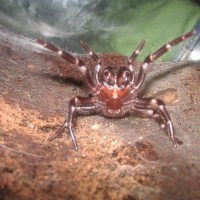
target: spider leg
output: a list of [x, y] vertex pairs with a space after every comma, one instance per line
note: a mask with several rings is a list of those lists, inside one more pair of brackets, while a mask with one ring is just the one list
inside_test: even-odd
[[171, 140], [174, 147], [177, 147], [177, 140], [174, 136], [174, 128], [170, 117], [163, 102], [161, 100], [153, 98], [144, 98], [140, 99], [136, 99], [135, 104], [134, 102], [133, 112], [139, 113], [141, 114], [145, 114], [152, 118], [164, 129], [169, 133], [170, 140]]
[[69, 107], [68, 115], [68, 119], [66, 120], [65, 121], [61, 127], [55, 134], [51, 136], [48, 140], [51, 141], [57, 138], [60, 138], [62, 135], [63, 130], [66, 128], [68, 129], [75, 151], [76, 150], [77, 152], [78, 148], [78, 147], [73, 129], [74, 122], [77, 114], [90, 114], [95, 112], [95, 107], [89, 98], [83, 97], [74, 97], [74, 98], [70, 100]]
[[128, 59], [128, 65], [131, 65], [133, 68], [132, 64], [133, 66], [133, 62], [137, 57], [140, 53], [144, 46], [145, 42], [145, 40], [141, 40], [141, 41], [137, 48]]
[[97, 62], [97, 64], [95, 70], [95, 78], [98, 85], [100, 85], [100, 72], [102, 68], [102, 61], [98, 55], [94, 52], [92, 50], [88, 45], [86, 42], [82, 41], [81, 40], [81, 45], [84, 50], [88, 53], [95, 62]]
[[132, 83], [135, 82], [135, 75], [133, 63], [136, 58], [140, 53], [144, 46], [145, 42], [145, 40], [141, 40], [141, 41], [137, 48], [127, 60], [127, 65], [128, 67], [131, 71], [133, 75]]
[[72, 64], [73, 64], [78, 67], [80, 71], [84, 74], [86, 81], [88, 85], [91, 89], [95, 90], [95, 86], [90, 75], [88, 68], [86, 67], [84, 62], [80, 59], [75, 57], [71, 54], [56, 47], [55, 46], [40, 39], [35, 40], [40, 44], [52, 51], [56, 52], [58, 55]]
[[51, 44], [44, 41], [40, 39], [37, 39], [37, 42], [50, 50], [55, 52], [64, 59], [73, 64], [80, 67], [84, 66], [84, 62], [82, 60], [75, 57], [69, 53], [58, 48]]
[[51, 141], [57, 138], [61, 138], [62, 137], [62, 133], [65, 127], [66, 129], [68, 126], [68, 122], [65, 120], [64, 124], [57, 130], [55, 134], [54, 134], [48, 138], [48, 141]]
[[81, 40], [81, 42], [80, 42], [82, 47], [91, 57], [95, 62], [100, 63], [101, 63], [101, 60], [97, 54], [91, 50], [91, 49], [86, 42]]
[[149, 63], [151, 63], [160, 57], [164, 54], [171, 49], [172, 46], [174, 46], [190, 37], [195, 33], [194, 31], [190, 31], [190, 32], [180, 37], [179, 37], [164, 45], [156, 51], [153, 53], [147, 56], [144, 61], [140, 68], [138, 78], [136, 84], [136, 88], [139, 89], [142, 85], [144, 81], [145, 77], [148, 72], [149, 68]]

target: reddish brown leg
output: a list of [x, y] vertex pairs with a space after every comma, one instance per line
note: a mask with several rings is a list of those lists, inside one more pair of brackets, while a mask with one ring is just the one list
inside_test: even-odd
[[148, 64], [151, 63], [171, 49], [172, 46], [174, 46], [190, 37], [194, 34], [194, 31], [192, 31], [178, 38], [173, 40], [167, 44], [166, 44], [159, 49], [153, 53], [147, 56], [144, 61], [140, 69], [138, 77], [136, 84], [136, 88], [139, 89], [142, 85], [145, 79], [145, 77], [148, 72], [149, 67]]
[[135, 80], [135, 76], [134, 67], [133, 63], [134, 61], [140, 53], [144, 46], [145, 41], [143, 39], [138, 46], [137, 48], [128, 59], [127, 61], [127, 65], [128, 67], [131, 71], [133, 75], [132, 84]]
[[63, 130], [66, 128], [68, 129], [70, 136], [71, 137], [74, 148], [77, 152], [78, 148], [78, 147], [73, 129], [74, 122], [76, 117], [76, 114], [90, 114], [95, 112], [95, 106], [94, 106], [89, 98], [81, 97], [76, 97], [72, 99], [71, 100], [69, 104], [68, 118], [57, 132], [52, 136], [48, 139], [51, 141], [57, 138], [60, 138], [62, 135]]
[[89, 54], [94, 61], [98, 63], [97, 64], [94, 73], [95, 71], [95, 79], [98, 85], [100, 85], [100, 72], [102, 67], [100, 66], [102, 66], [102, 62], [99, 56], [94, 52], [92, 50], [88, 45], [86, 42], [82, 41], [81, 40], [81, 45], [85, 51]]
[[44, 41], [40, 39], [37, 39], [37, 42], [47, 48], [50, 49], [50, 50], [55, 52], [64, 59], [73, 64], [80, 67], [84, 66], [84, 62], [80, 59], [76, 58], [72, 55], [68, 53], [67, 52], [60, 49], [51, 44]]
[[97, 54], [91, 50], [91, 49], [86, 42], [82, 41], [81, 40], [81, 45], [86, 52], [90, 55], [95, 62], [100, 63], [101, 63], [101, 60]]
[[137, 48], [132, 54], [128, 60], [128, 64], [131, 65], [133, 65], [134, 60], [135, 60], [140, 53], [144, 46], [145, 42], [145, 40], [141, 40], [141, 41]]
[[75, 57], [69, 53], [68, 53], [65, 51], [61, 50], [53, 45], [46, 42], [40, 39], [37, 39], [37, 42], [47, 48], [55, 52], [61, 57], [71, 63], [78, 67], [80, 71], [84, 74], [86, 81], [87, 82], [89, 87], [93, 90], [95, 90], [95, 86], [96, 87], [93, 82], [88, 70], [84, 63], [81, 59]]
[[148, 116], [153, 118], [158, 122], [161, 127], [162, 128], [166, 130], [169, 134], [170, 140], [171, 140], [174, 147], [177, 147], [177, 142], [175, 138], [174, 137], [174, 128], [170, 117], [166, 109], [164, 104], [161, 100], [152, 98], [144, 98], [142, 99], [137, 99], [134, 106], [133, 111], [137, 113], [142, 113], [148, 115]]

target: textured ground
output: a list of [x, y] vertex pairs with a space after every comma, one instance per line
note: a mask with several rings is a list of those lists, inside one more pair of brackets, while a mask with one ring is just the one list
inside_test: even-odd
[[[107, 119], [101, 116], [82, 116], [77, 119], [75, 131], [80, 151], [75, 152], [67, 135], [60, 139], [48, 143], [47, 138], [56, 131], [64, 121], [68, 103], [70, 98], [77, 95], [84, 95], [86, 91], [85, 86], [76, 80], [82, 80], [81, 74], [72, 66], [49, 52], [42, 49], [33, 41], [22, 36], [13, 34], [1, 27], [0, 32], [0, 200], [49, 199], [88, 199], [128, 200], [145, 199], [155, 200], [182, 199], [200, 199], [200, 121], [200, 91], [200, 65], [179, 65], [172, 63], [165, 63], [153, 65], [154, 70], [150, 73], [143, 91], [144, 96], [154, 95], [164, 100], [174, 123], [177, 136], [184, 143], [175, 150], [164, 133], [153, 120], [132, 116], [121, 119]], [[118, 55], [107, 54], [103, 55], [107, 62], [115, 60], [123, 63], [124, 58]], [[84, 55], [85, 62], [90, 63], [89, 59]]]

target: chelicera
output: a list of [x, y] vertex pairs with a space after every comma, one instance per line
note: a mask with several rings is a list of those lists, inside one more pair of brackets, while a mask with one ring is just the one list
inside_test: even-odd
[[71, 99], [69, 103], [68, 118], [57, 132], [48, 139], [51, 140], [61, 137], [64, 129], [67, 128], [71, 137], [75, 150], [78, 150], [78, 147], [73, 129], [74, 122], [77, 114], [100, 114], [106, 117], [123, 117], [129, 114], [143, 114], [155, 120], [160, 126], [163, 129], [167, 132], [174, 147], [177, 147], [177, 141], [174, 135], [174, 128], [170, 117], [163, 101], [155, 98], [138, 98], [142, 86], [149, 69], [149, 64], [151, 63], [168, 51], [172, 47], [192, 36], [195, 33], [192, 31], [180, 37], [179, 37], [164, 45], [156, 51], [146, 57], [140, 67], [137, 77], [134, 68], [134, 62], [137, 57], [144, 46], [145, 41], [143, 39], [137, 48], [127, 60], [124, 66], [118, 66], [118, 63], [112, 66], [103, 67], [103, 62], [100, 56], [91, 50], [86, 42], [81, 41], [81, 46], [97, 64], [92, 75], [83, 60], [75, 57], [73, 55], [39, 39], [37, 41], [38, 43], [55, 52], [64, 59], [78, 67], [84, 76], [87, 84], [91, 90], [92, 96], [90, 97], [82, 97], [78, 96]]

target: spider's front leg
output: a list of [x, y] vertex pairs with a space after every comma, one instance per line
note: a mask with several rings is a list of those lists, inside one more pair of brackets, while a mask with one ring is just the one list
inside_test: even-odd
[[96, 87], [91, 77], [88, 69], [84, 62], [79, 58], [74, 57], [73, 55], [67, 52], [60, 49], [55, 46], [40, 39], [37, 39], [37, 42], [42, 45], [46, 48], [57, 53], [58, 55], [72, 64], [73, 64], [77, 67], [78, 67], [81, 72], [82, 72], [85, 77], [87, 83], [89, 87], [93, 90], [95, 90]]
[[70, 136], [72, 140], [73, 146], [74, 144], [74, 148], [77, 152], [78, 148], [75, 136], [73, 129], [74, 122], [75, 120], [76, 114], [90, 114], [95, 112], [95, 107], [91, 101], [91, 99], [84, 97], [74, 97], [70, 102], [69, 104], [68, 119], [66, 119], [64, 123], [58, 131], [47, 140], [51, 141], [57, 138], [60, 138], [62, 135], [63, 130], [66, 128], [68, 129]]
[[171, 47], [176, 45], [190, 37], [195, 33], [194, 31], [190, 31], [190, 32], [180, 37], [179, 37], [164, 45], [159, 49], [153, 53], [147, 56], [144, 61], [140, 68], [139, 73], [136, 84], [136, 88], [138, 89], [141, 88], [142, 84], [144, 83], [145, 77], [148, 72], [149, 68], [149, 63], [151, 63], [153, 62], [167, 52], [171, 49]]
[[133, 111], [137, 113], [144, 114], [148, 115], [149, 117], [154, 118], [156, 122], [158, 122], [159, 125], [169, 133], [170, 140], [171, 140], [174, 147], [177, 147], [177, 140], [174, 136], [174, 128], [170, 117], [162, 100], [157, 99], [153, 98], [143, 98], [141, 99], [136, 99], [135, 103], [134, 104]]

